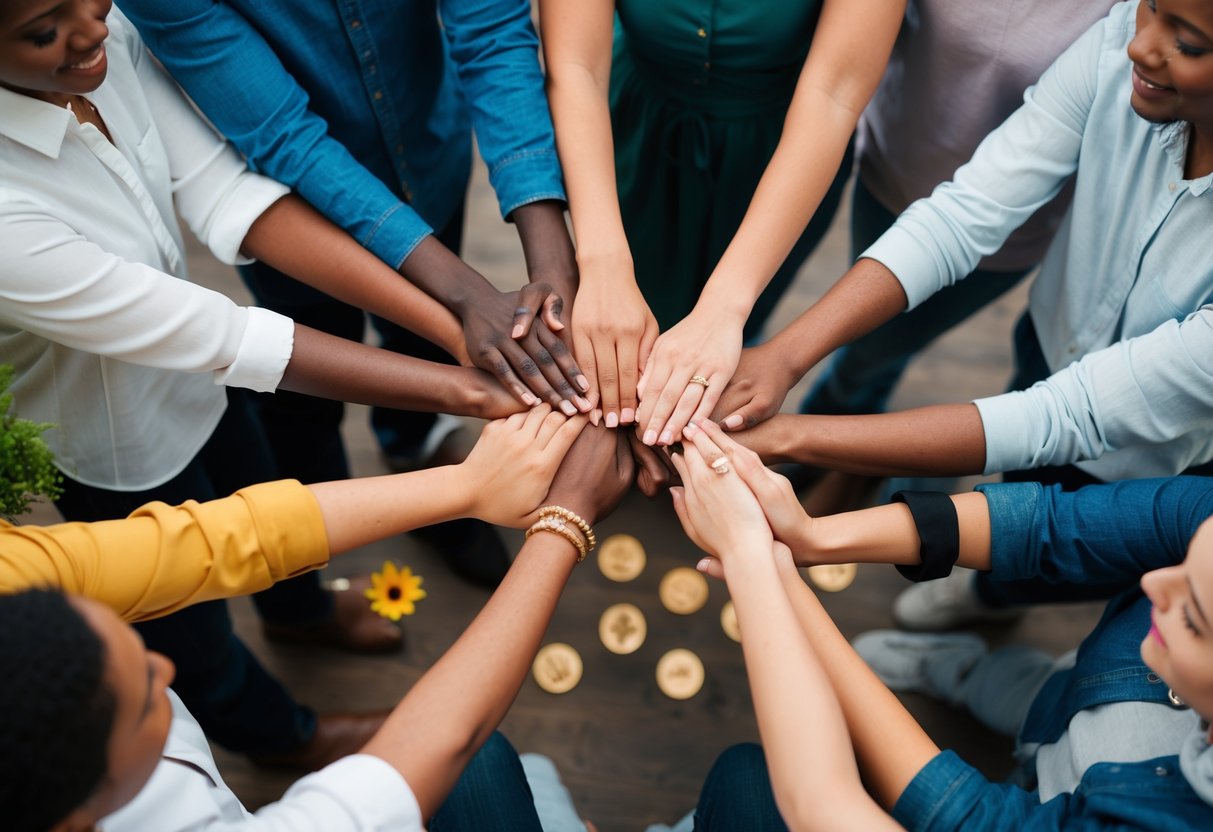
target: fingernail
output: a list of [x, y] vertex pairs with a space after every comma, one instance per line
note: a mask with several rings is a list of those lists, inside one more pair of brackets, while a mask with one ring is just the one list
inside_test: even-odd
[[523, 397], [523, 402], [529, 406], [534, 406], [539, 403], [539, 399], [529, 393], [525, 393]]
[[672, 432], [666, 429], [661, 435], [660, 440], [660, 444], [664, 445], [668, 445], [672, 443], [673, 439]]
[[580, 396], [575, 397], [575, 402], [579, 411], [584, 412], [591, 410], [592, 406], [589, 400]]
[[689, 438], [694, 436], [699, 430], [698, 426], [694, 423], [689, 423], [683, 430], [684, 436]]
[[657, 438], [657, 433], [653, 430], [647, 430], [643, 438], [643, 443], [650, 446], [656, 442]]
[[600, 422], [601, 416], [601, 411], [595, 408], [590, 414], [589, 418], [592, 424], [596, 427], [598, 427]]
[[614, 411], [606, 413], [605, 423], [607, 428], [616, 428], [619, 423], [619, 417]]
[[578, 375], [576, 378], [576, 382], [583, 391], [588, 391], [590, 388], [589, 381], [587, 377], [583, 375]]
[[573, 416], [577, 414], [577, 408], [573, 403], [567, 400], [563, 400], [560, 404], [560, 409], [568, 416]]
[[515, 339], [520, 338], [525, 330], [524, 325], [518, 324], [513, 328], [512, 332], [511, 337]]
[[710, 566], [711, 559], [706, 557], [698, 562], [696, 566], [697, 570], [702, 572], [706, 572]]
[[621, 410], [621, 422], [624, 424], [634, 423], [636, 414], [634, 408], [626, 407]]
[[741, 427], [743, 420], [742, 416], [738, 414], [731, 415], [724, 421], [725, 426], [732, 428]]

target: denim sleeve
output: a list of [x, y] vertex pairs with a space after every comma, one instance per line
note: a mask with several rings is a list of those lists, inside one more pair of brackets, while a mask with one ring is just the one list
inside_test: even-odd
[[1059, 486], [1045, 487], [1037, 483], [1008, 483], [977, 486], [987, 499], [991, 526], [991, 573], [998, 580], [1042, 579], [1053, 584], [1080, 584], [1088, 588], [1102, 587], [1109, 595], [1135, 586], [1144, 572], [1182, 562], [1190, 539], [1200, 524], [1213, 514], [1213, 477], [1181, 476], [1169, 478], [1133, 480], [1089, 486], [1073, 492], [1063, 492]]
[[538, 42], [531, 20], [531, 6], [528, 0], [443, 0], [440, 7], [444, 30], [456, 69], [467, 99], [480, 152], [488, 169], [490, 182], [496, 192], [503, 218], [519, 206], [546, 199], [566, 200], [555, 145], [554, 132], [537, 58]]
[[1036, 794], [1011, 785], [991, 783], [977, 771], [965, 763], [953, 751], [943, 751], [929, 762], [915, 777], [899, 798], [892, 811], [893, 818], [911, 832], [945, 832], [980, 829], [984, 832], [1021, 832], [1025, 829], [1040, 830], [1061, 829], [1068, 819], [1071, 795], [1062, 795], [1043, 805]]
[[151, 50], [217, 128], [246, 156], [252, 168], [292, 188], [326, 217], [395, 269], [432, 230], [411, 207], [405, 204], [334, 139], [328, 136], [326, 121], [308, 109], [308, 97], [260, 34], [236, 9], [215, 0], [123, 0], [122, 9], [135, 24]]
[[897, 277], [907, 295], [910, 310], [935, 293], [971, 274], [982, 257], [999, 250], [1009, 235], [1058, 193], [1071, 174], [1077, 169], [1083, 133], [1097, 87], [1099, 62], [1106, 40], [1106, 17], [1085, 33], [1046, 72], [1038, 83], [1025, 93], [1025, 103], [979, 145], [970, 161], [958, 169], [952, 181], [939, 185], [931, 195], [912, 204], [863, 256], [881, 262]]

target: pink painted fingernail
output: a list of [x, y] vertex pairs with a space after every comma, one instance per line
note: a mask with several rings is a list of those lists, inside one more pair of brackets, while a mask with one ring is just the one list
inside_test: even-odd
[[672, 443], [673, 439], [672, 432], [666, 429], [661, 435], [660, 440], [660, 444], [664, 445], [668, 445]]
[[647, 430], [643, 438], [643, 443], [650, 446], [656, 442], [657, 438], [657, 433], [653, 430]]
[[523, 397], [523, 402], [529, 406], [534, 406], [538, 404], [540, 400], [531, 394], [526, 392]]
[[577, 414], [577, 408], [573, 403], [567, 400], [563, 400], [560, 404], [560, 409], [568, 416], [573, 416]]
[[728, 417], [724, 422], [725, 426], [732, 428], [736, 428], [741, 426], [743, 422], [743, 417], [739, 414], [735, 414]]
[[587, 377], [583, 375], [579, 375], [576, 377], [576, 381], [582, 391], [588, 391], [590, 388], [589, 381]]
[[683, 430], [683, 435], [687, 438], [693, 437], [699, 430], [698, 426], [692, 422], [687, 425]]
[[592, 406], [589, 400], [580, 396], [575, 397], [575, 402], [579, 411], [584, 412], [591, 410]]
[[696, 566], [698, 571], [705, 572], [708, 570], [711, 564], [711, 559], [707, 557], [700, 559]]
[[624, 424], [629, 424], [635, 421], [636, 414], [634, 408], [626, 407], [621, 410], [621, 422]]
[[513, 328], [511, 336], [512, 338], [516, 339], [522, 336], [525, 330], [525, 326], [518, 324]]
[[616, 428], [619, 423], [619, 417], [614, 411], [606, 413], [605, 422], [607, 428]]

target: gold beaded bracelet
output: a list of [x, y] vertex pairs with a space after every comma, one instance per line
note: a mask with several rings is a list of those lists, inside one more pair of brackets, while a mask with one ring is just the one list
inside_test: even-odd
[[549, 531], [560, 535], [570, 542], [578, 551], [577, 563], [583, 562], [589, 550], [581, 535], [567, 524], [563, 517], [547, 515], [540, 518], [525, 532], [525, 536], [528, 540], [533, 534], [539, 531]]
[[597, 546], [597, 538], [590, 524], [574, 512], [558, 505], [549, 505], [541, 508], [538, 513], [541, 518], [554, 515], [572, 523], [577, 526], [585, 537], [588, 545], [587, 551], [593, 551]]

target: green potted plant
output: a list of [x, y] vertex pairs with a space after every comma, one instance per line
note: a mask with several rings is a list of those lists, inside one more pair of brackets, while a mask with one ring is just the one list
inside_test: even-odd
[[55, 465], [53, 453], [41, 435], [52, 426], [18, 418], [11, 413], [13, 395], [8, 389], [14, 373], [11, 365], [0, 365], [0, 516], [11, 519], [28, 511], [30, 502], [39, 495], [52, 499], [59, 495], [62, 477]]

